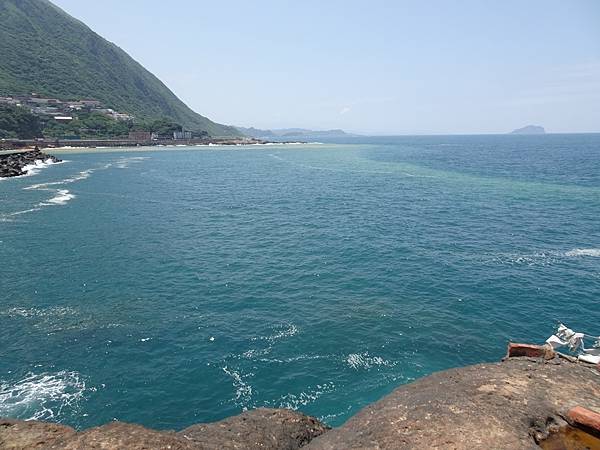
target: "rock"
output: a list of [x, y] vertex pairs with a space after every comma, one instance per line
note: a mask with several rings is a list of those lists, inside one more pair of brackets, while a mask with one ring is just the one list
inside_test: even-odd
[[11, 177], [25, 175], [24, 167], [28, 165], [33, 164], [37, 161], [47, 162], [50, 161], [55, 163], [62, 161], [51, 155], [46, 154], [42, 152], [37, 147], [33, 150], [2, 155], [0, 155], [0, 177]]
[[173, 432], [162, 432], [151, 430], [141, 426], [116, 422], [99, 427], [93, 428], [58, 441], [54, 441], [50, 446], [43, 448], [49, 450], [92, 450], [96, 449], [109, 450], [140, 450], [159, 449], [182, 450], [193, 450], [201, 448]]
[[37, 449], [50, 450], [143, 450], [161, 449], [180, 450], [229, 449], [243, 450], [248, 449], [273, 449], [295, 450], [306, 444], [329, 429], [317, 420], [294, 411], [262, 408], [232, 417], [216, 423], [194, 425], [178, 433], [171, 431], [156, 431], [137, 425], [116, 422], [77, 433], [72, 428], [48, 423], [7, 420], [0, 422], [0, 449], [21, 450]]
[[305, 448], [313, 450], [338, 449], [474, 449], [539, 449], [534, 438], [547, 435], [547, 431], [563, 424], [568, 411], [574, 406], [581, 405], [600, 412], [600, 375], [591, 366], [559, 360], [562, 363], [546, 363], [543, 359], [511, 358], [501, 363], [478, 365], [437, 373], [399, 388], [385, 398], [363, 409], [344, 425], [315, 439]]
[[332, 430], [313, 418], [289, 410], [258, 409], [214, 423], [194, 425], [180, 432], [150, 430], [141, 426], [116, 422], [77, 433], [73, 429], [60, 425], [10, 420], [0, 421], [0, 449], [42, 449], [46, 450], [121, 449], [145, 450], [162, 449], [182, 450], [195, 449], [293, 449], [304, 448], [312, 450], [355, 449], [452, 449], [456, 450], [501, 449], [508, 450], [539, 449], [537, 444], [569, 423], [593, 428], [600, 425], [600, 375], [594, 366], [556, 358], [550, 362], [544, 359], [545, 354], [541, 352], [539, 359], [528, 356], [507, 359], [501, 363], [483, 364], [440, 372], [399, 388], [383, 399], [365, 408], [339, 428]]
[[294, 411], [277, 409], [270, 409], [260, 408], [219, 422], [208, 424], [194, 425], [178, 433], [191, 441], [200, 444], [202, 448], [240, 449], [291, 450], [300, 448], [316, 437], [326, 432], [329, 428], [315, 419]]
[[52, 444], [69, 437], [75, 435], [75, 430], [69, 427], [63, 425], [30, 421], [22, 421], [6, 419], [0, 419], [0, 449], [7, 450], [44, 449], [51, 448]]

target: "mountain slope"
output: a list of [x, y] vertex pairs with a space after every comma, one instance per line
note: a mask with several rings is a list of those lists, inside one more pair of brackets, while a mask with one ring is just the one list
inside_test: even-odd
[[110, 108], [131, 114], [141, 120], [156, 119], [165, 117], [177, 122], [194, 131], [205, 131], [214, 136], [232, 136], [241, 134], [235, 128], [218, 124], [194, 112], [180, 100], [158, 79], [117, 46], [109, 42], [47, 0], [0, 0], [0, 95], [25, 95], [34, 92], [63, 99], [93, 98], [100, 101]]

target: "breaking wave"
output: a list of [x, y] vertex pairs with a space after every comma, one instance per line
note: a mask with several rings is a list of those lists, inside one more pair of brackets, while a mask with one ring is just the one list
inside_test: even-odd
[[14, 383], [0, 382], [0, 417], [11, 417], [26, 420], [59, 420], [63, 416], [77, 411], [86, 391], [86, 384], [81, 375], [76, 372], [61, 371], [53, 374], [49, 373], [37, 374], [30, 373], [21, 380]]
[[38, 174], [41, 170], [55, 164], [60, 164], [65, 161], [59, 162], [55, 162], [50, 159], [46, 159], [45, 161], [41, 160], [35, 160], [33, 164], [30, 164], [23, 167], [23, 171], [27, 173], [22, 176], [30, 176]]
[[[41, 210], [43, 208], [53, 206], [63, 206], [77, 197], [71, 191], [65, 188], [65, 186], [89, 178], [95, 171], [104, 170], [114, 167], [120, 169], [128, 168], [130, 164], [139, 163], [149, 158], [145, 157], [123, 157], [111, 162], [107, 163], [97, 167], [84, 170], [70, 177], [57, 181], [33, 184], [22, 189], [27, 190], [41, 191], [53, 193], [51, 197], [37, 204], [30, 208], [6, 214], [0, 216], [0, 221], [10, 221], [10, 218]], [[38, 170], [51, 164], [61, 164], [69, 161], [64, 161], [57, 163], [47, 160], [47, 162], [36, 161], [35, 165], [26, 166], [29, 175], [35, 174]]]
[[582, 249], [576, 248], [565, 253], [565, 256], [570, 257], [579, 257], [583, 256], [596, 257], [600, 257], [600, 248], [586, 248]]
[[60, 189], [56, 191], [56, 195], [45, 202], [40, 203], [40, 206], [63, 205], [65, 205], [69, 201], [75, 198], [75, 195], [70, 193], [69, 190], [64, 189]]

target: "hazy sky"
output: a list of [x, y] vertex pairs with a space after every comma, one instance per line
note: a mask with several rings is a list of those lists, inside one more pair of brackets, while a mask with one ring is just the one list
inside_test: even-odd
[[301, 127], [322, 129], [341, 128], [355, 132], [396, 134], [419, 133], [473, 133], [504, 132], [529, 124], [538, 124], [553, 132], [600, 131], [600, 0], [485, 1], [299, 0], [262, 1], [234, 0], [53, 0], [57, 4], [130, 54], [163, 81], [197, 112], [223, 123], [264, 128]]

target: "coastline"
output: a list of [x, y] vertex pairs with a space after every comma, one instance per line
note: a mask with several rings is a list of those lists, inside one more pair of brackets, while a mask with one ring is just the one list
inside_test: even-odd
[[56, 155], [105, 153], [140, 152], [154, 151], [159, 152], [178, 150], [244, 149], [262, 147], [285, 147], [299, 145], [305, 146], [322, 145], [318, 143], [290, 142], [270, 142], [237, 143], [230, 143], [186, 144], [113, 146], [106, 147], [96, 146], [78, 146], [44, 147], [40, 149], [37, 145], [30, 148], [24, 148], [0, 150], [0, 179], [20, 177], [35, 174], [40, 169], [62, 162]]
[[174, 139], [138, 140], [125, 138], [121, 139], [31, 139], [24, 140], [10, 139], [0, 140], [0, 152], [5, 151], [26, 151], [35, 148], [49, 149], [78, 148], [82, 148], [86, 149], [97, 148], [139, 147], [160, 147], [225, 146], [266, 145], [289, 144], [303, 144], [306, 142], [278, 142], [252, 138], [245, 137], [241, 138], [214, 138], [182, 139], [178, 140]]
[[508, 357], [499, 363], [480, 364], [438, 372], [397, 388], [390, 394], [360, 411], [339, 428], [331, 429], [316, 419], [292, 410], [259, 408], [214, 423], [193, 425], [181, 431], [160, 431], [120, 422], [115, 422], [78, 432], [66, 425], [8, 419], [0, 420], [0, 449], [60, 448], [65, 449], [101, 448], [112, 449], [204, 449], [208, 448], [239, 449], [293, 449], [304, 448], [316, 450], [355, 449], [412, 449], [451, 448], [457, 450], [498, 448], [507, 449], [564, 448], [560, 447], [545, 447], [544, 442], [564, 438], [563, 434], [596, 443], [600, 443], [594, 421], [600, 414], [600, 369], [588, 364], [575, 362], [553, 352], [539, 357], [521, 356]]

